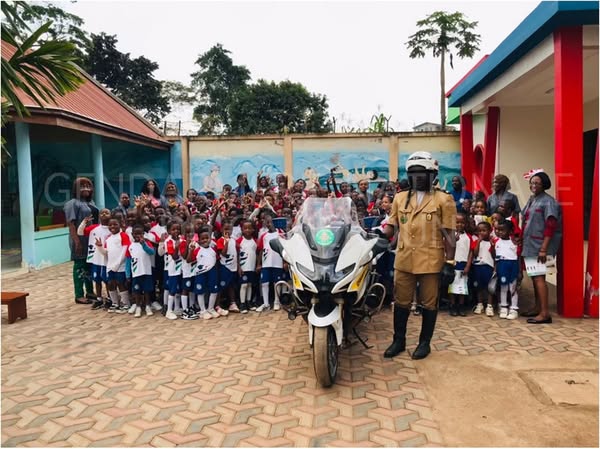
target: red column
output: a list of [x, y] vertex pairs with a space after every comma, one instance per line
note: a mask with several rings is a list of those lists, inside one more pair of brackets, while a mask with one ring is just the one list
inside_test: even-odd
[[585, 313], [592, 317], [599, 318], [599, 241], [598, 237], [599, 217], [599, 165], [598, 144], [597, 144], [595, 160], [595, 164], [590, 219], [588, 243], [588, 249], [585, 279]]
[[461, 171], [462, 175], [466, 180], [467, 184], [465, 188], [470, 191], [474, 191], [475, 187], [473, 176], [475, 172], [473, 136], [473, 117], [471, 113], [460, 115], [460, 137], [461, 159]]
[[583, 72], [582, 45], [582, 27], [562, 27], [554, 32], [554, 52], [555, 96], [554, 101], [556, 197], [561, 205], [563, 214], [563, 238], [559, 255], [558, 274], [558, 312], [566, 317], [582, 317], [584, 309], [584, 298], [583, 211]]
[[483, 184], [482, 189], [485, 193], [487, 198], [492, 192], [492, 182], [496, 169], [496, 156], [498, 139], [499, 121], [500, 109], [497, 107], [489, 107], [487, 112], [486, 121], [484, 140], [483, 169], [482, 175]]

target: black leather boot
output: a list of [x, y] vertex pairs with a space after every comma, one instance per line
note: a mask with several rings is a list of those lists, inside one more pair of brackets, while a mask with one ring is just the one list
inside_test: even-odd
[[398, 304], [394, 304], [394, 335], [392, 344], [388, 347], [384, 353], [384, 358], [391, 358], [406, 350], [406, 331], [408, 318], [410, 314], [410, 310], [408, 309], [399, 307]]
[[417, 359], [422, 359], [428, 356], [430, 352], [430, 343], [435, 327], [437, 316], [437, 310], [430, 310], [423, 308], [422, 313], [422, 326], [419, 338], [419, 343], [412, 355], [412, 359], [419, 360]]

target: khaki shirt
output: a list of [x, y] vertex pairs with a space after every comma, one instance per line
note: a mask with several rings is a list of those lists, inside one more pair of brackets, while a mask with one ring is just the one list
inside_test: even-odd
[[452, 195], [440, 190], [435, 189], [430, 192], [426, 192], [419, 206], [417, 206], [417, 192], [413, 192], [408, 205], [406, 204], [409, 192], [407, 191], [396, 194], [393, 201], [391, 214], [388, 223], [398, 228], [399, 232], [397, 251], [394, 268], [397, 270], [417, 274], [436, 273], [440, 271], [446, 259], [442, 232], [442, 228], [455, 229], [456, 215], [456, 207]]

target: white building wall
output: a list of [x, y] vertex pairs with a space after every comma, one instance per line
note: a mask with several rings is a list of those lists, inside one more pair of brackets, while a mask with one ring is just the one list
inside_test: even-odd
[[509, 177], [511, 185], [511, 191], [518, 195], [520, 204], [524, 205], [530, 195], [527, 181], [523, 178], [523, 174], [534, 168], [543, 168], [553, 182], [552, 188], [547, 192], [555, 197], [554, 183], [555, 179], [554, 160], [554, 107], [550, 106], [513, 107], [501, 107], [500, 115], [498, 161], [495, 173], [502, 173]]

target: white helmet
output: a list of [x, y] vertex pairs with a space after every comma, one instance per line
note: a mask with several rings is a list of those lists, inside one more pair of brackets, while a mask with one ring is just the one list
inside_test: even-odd
[[427, 171], [439, 171], [439, 166], [438, 161], [434, 159], [430, 153], [425, 151], [417, 151], [409, 156], [406, 162], [406, 170], [408, 171], [413, 168], [420, 167]]

